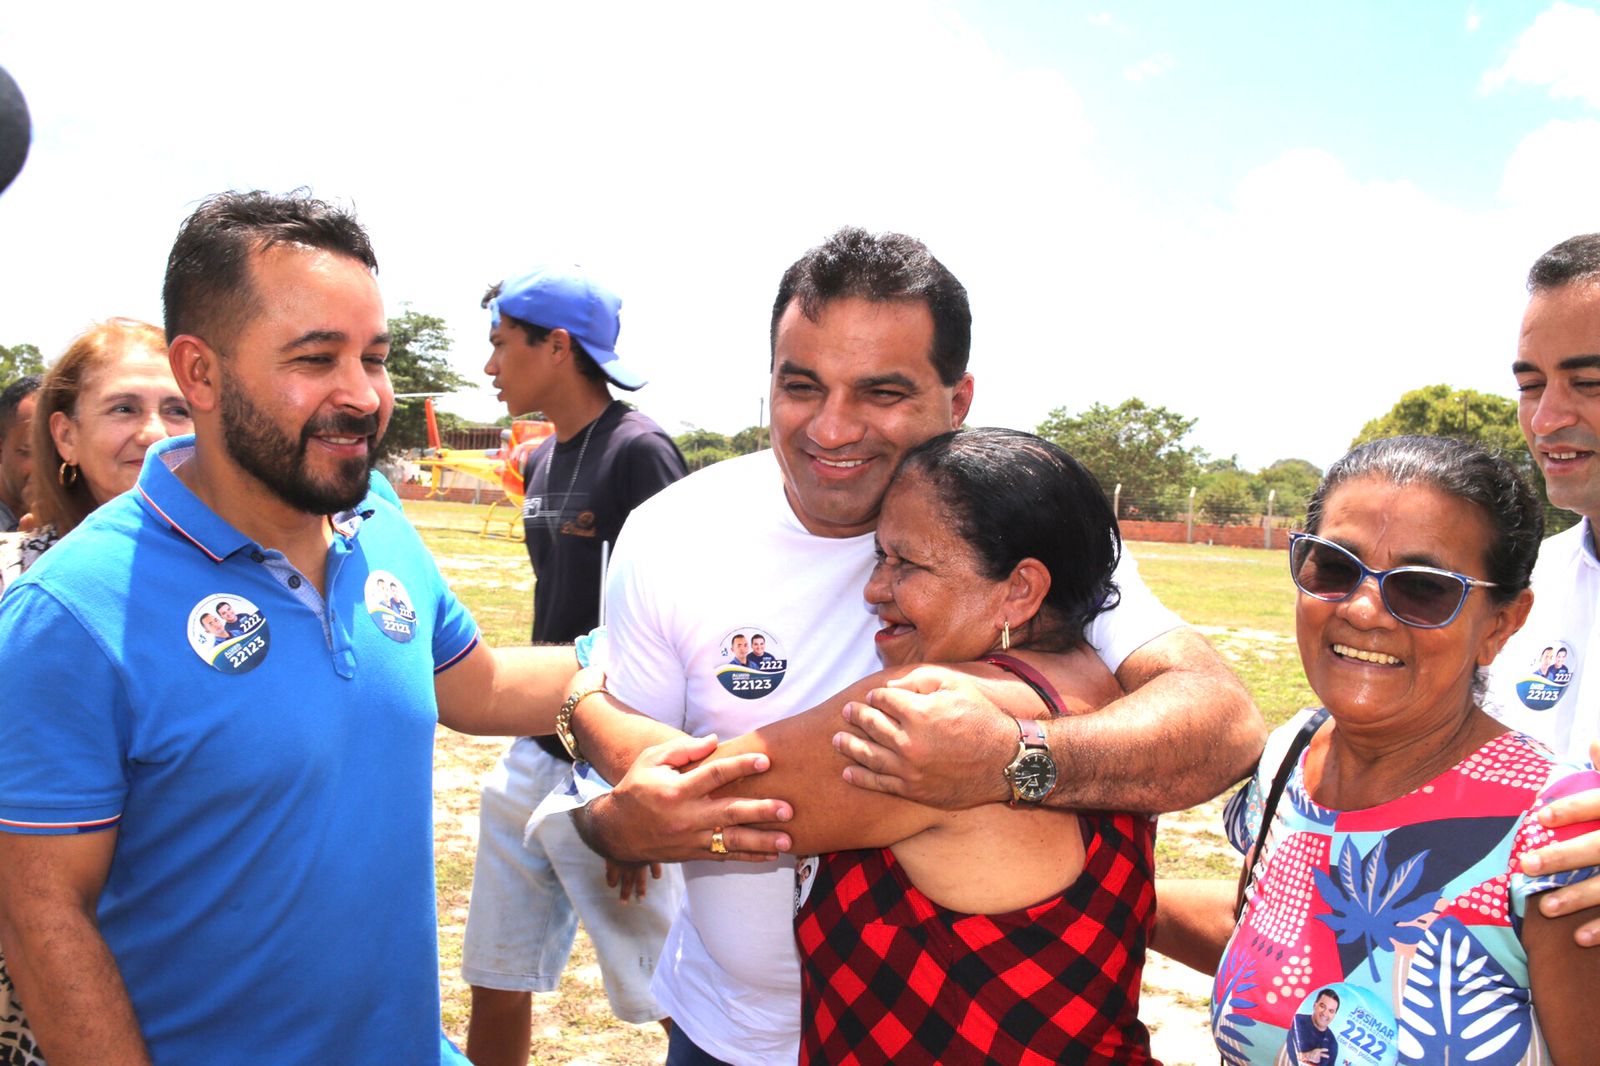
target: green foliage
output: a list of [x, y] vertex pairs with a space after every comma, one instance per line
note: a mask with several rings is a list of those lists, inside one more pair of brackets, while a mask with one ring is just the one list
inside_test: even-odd
[[1196, 483], [1204, 453], [1183, 446], [1182, 441], [1196, 421], [1162, 407], [1151, 407], [1135, 396], [1114, 408], [1097, 403], [1080, 415], [1070, 415], [1064, 407], [1053, 410], [1037, 428], [1037, 434], [1060, 445], [1092, 472], [1109, 498], [1120, 482], [1125, 515], [1137, 512], [1143, 518], [1171, 518], [1185, 511], [1188, 488]]
[[1314, 493], [1322, 478], [1322, 470], [1308, 461], [1296, 458], [1279, 460], [1265, 468], [1256, 475], [1259, 495], [1264, 507], [1269, 493], [1275, 490], [1277, 495], [1273, 500], [1273, 515], [1295, 519], [1303, 519], [1309, 499]]
[[736, 455], [729, 437], [711, 430], [692, 427], [673, 439], [684, 457], [688, 470], [694, 471]]
[[1222, 525], [1254, 523], [1265, 510], [1257, 493], [1256, 480], [1235, 465], [1205, 473], [1199, 479], [1197, 504], [1208, 521]]
[[730, 438], [730, 445], [735, 454], [748, 454], [761, 450], [770, 446], [770, 434], [768, 428], [763, 426], [751, 426], [739, 431]]
[[1516, 402], [1505, 397], [1439, 384], [1405, 393], [1388, 413], [1368, 422], [1352, 442], [1352, 447], [1380, 438], [1405, 434], [1427, 434], [1472, 440], [1503, 454], [1538, 492], [1545, 507], [1547, 533], [1557, 532], [1574, 524], [1578, 517], [1549, 504], [1541, 475], [1523, 437], [1518, 421]]
[[0, 388], [22, 377], [32, 374], [41, 374], [44, 370], [44, 363], [38, 348], [32, 344], [23, 343], [11, 346], [0, 345]]
[[1405, 434], [1427, 434], [1469, 439], [1501, 451], [1514, 460], [1517, 452], [1531, 463], [1518, 423], [1516, 402], [1504, 397], [1470, 390], [1457, 390], [1443, 383], [1405, 393], [1388, 413], [1368, 422], [1352, 442], [1351, 447], [1380, 438]]
[[[455, 371], [449, 361], [451, 341], [443, 318], [415, 311], [403, 304], [402, 314], [387, 321], [391, 337], [388, 371], [394, 393], [448, 393], [467, 386], [469, 382]], [[427, 446], [424, 398], [396, 400], [394, 414], [382, 448], [385, 455]], [[441, 431], [445, 429], [451, 416], [440, 414], [439, 421]]]
[[687, 430], [673, 439], [683, 455], [689, 470], [693, 471], [734, 456], [752, 453], [768, 446], [767, 439], [768, 435], [766, 427], [747, 427], [730, 437], [715, 431], [692, 426]]

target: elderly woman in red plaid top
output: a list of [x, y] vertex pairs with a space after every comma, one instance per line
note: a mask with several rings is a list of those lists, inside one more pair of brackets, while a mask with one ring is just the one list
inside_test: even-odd
[[[1141, 814], [1066, 811], [1041, 805], [1055, 783], [1048, 751], [1032, 747], [1032, 721], [1019, 720], [1019, 755], [1008, 772], [1014, 801], [952, 812], [845, 785], [839, 773], [846, 763], [829, 745], [842, 704], [885, 682], [883, 673], [847, 689], [826, 704], [720, 745], [715, 759], [758, 750], [772, 754], [769, 771], [728, 784], [723, 794], [796, 798], [793, 820], [782, 823], [798, 859], [796, 930], [803, 976], [802, 1063], [1150, 1062], [1148, 1033], [1137, 1017], [1141, 970], [1153, 915], [1153, 820]], [[1027, 433], [981, 428], [942, 435], [909, 452], [885, 498], [877, 525], [878, 563], [864, 592], [884, 623], [875, 640], [886, 668], [929, 662], [956, 664], [981, 687], [1021, 676], [1036, 692], [1035, 718], [1094, 710], [1121, 695], [1115, 680], [1083, 638], [1087, 625], [1118, 596], [1112, 577], [1121, 550], [1114, 515], [1093, 477], [1061, 449]], [[1037, 668], [1049, 658], [1054, 687]], [[621, 709], [602, 693], [604, 714]], [[581, 674], [573, 690], [591, 687]]]
[[[804, 973], [802, 1063], [1150, 1062], [1147, 1032], [1137, 1019], [1140, 975], [1153, 912], [1153, 820], [1139, 814], [1065, 811], [1038, 806], [1054, 784], [1053, 762], [1029, 757], [1028, 723], [1021, 723], [1012, 803], [950, 813], [903, 802], [868, 826], [841, 824], [831, 835], [829, 852], [800, 862], [796, 929]], [[1062, 450], [1027, 433], [978, 429], [936, 438], [909, 454], [884, 502], [877, 530], [879, 561], [865, 592], [884, 624], [876, 638], [883, 663], [973, 662], [1020, 676], [1037, 688], [1039, 717], [1096, 708], [1120, 694], [1115, 681], [1083, 638], [1085, 627], [1116, 595], [1111, 576], [1121, 549], [1113, 514], [1094, 478]], [[1029, 661], [1042, 651], [1074, 657], [1076, 684], [1057, 691]]]

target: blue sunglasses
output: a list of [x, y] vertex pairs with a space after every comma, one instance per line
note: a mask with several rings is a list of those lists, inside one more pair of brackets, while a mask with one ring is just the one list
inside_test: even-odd
[[1450, 571], [1424, 566], [1403, 566], [1385, 570], [1373, 570], [1351, 552], [1337, 544], [1309, 533], [1290, 533], [1290, 573], [1296, 587], [1309, 596], [1328, 602], [1339, 602], [1353, 595], [1368, 576], [1376, 579], [1384, 607], [1400, 622], [1419, 628], [1439, 628], [1449, 625], [1459, 613], [1472, 587], [1493, 588], [1497, 584]]

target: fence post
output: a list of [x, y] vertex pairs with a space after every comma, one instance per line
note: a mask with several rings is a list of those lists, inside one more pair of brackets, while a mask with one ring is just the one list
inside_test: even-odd
[[1193, 544], [1194, 507], [1197, 487], [1191, 487], [1188, 499], [1188, 508], [1186, 530], [1186, 543]]
[[1267, 514], [1265, 519], [1264, 548], [1272, 549], [1272, 527], [1276, 489], [1271, 489], [1267, 501]]
[[1114, 489], [1113, 500], [1113, 511], [1114, 519], [1120, 520], [1120, 496], [1122, 489], [1122, 483], [1117, 483]]

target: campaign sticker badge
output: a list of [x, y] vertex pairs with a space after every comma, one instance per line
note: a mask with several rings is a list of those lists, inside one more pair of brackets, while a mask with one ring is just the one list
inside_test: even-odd
[[416, 615], [408, 592], [398, 578], [388, 571], [376, 570], [369, 574], [364, 587], [365, 604], [371, 618], [385, 636], [399, 643], [406, 643], [412, 640], [416, 630]]
[[1567, 692], [1577, 675], [1578, 664], [1571, 646], [1564, 641], [1554, 640], [1544, 645], [1528, 665], [1527, 672], [1516, 683], [1515, 689], [1521, 702], [1531, 710], [1541, 711], [1553, 708]]
[[787, 669], [787, 658], [780, 642], [769, 630], [759, 627], [741, 627], [724, 634], [717, 653], [722, 662], [716, 673], [718, 682], [731, 694], [742, 699], [759, 699], [774, 691], [782, 681]]
[[1289, 1026], [1284, 1051], [1289, 1063], [1320, 1063], [1324, 1066], [1394, 1066], [1398, 1060], [1399, 1031], [1394, 1012], [1372, 992], [1356, 985], [1341, 982], [1317, 988], [1299, 1007]]
[[186, 634], [192, 649], [208, 665], [226, 674], [242, 674], [254, 669], [265, 659], [270, 646], [269, 627], [263, 614], [253, 602], [237, 593], [221, 593], [206, 596], [192, 608], [187, 621]]

